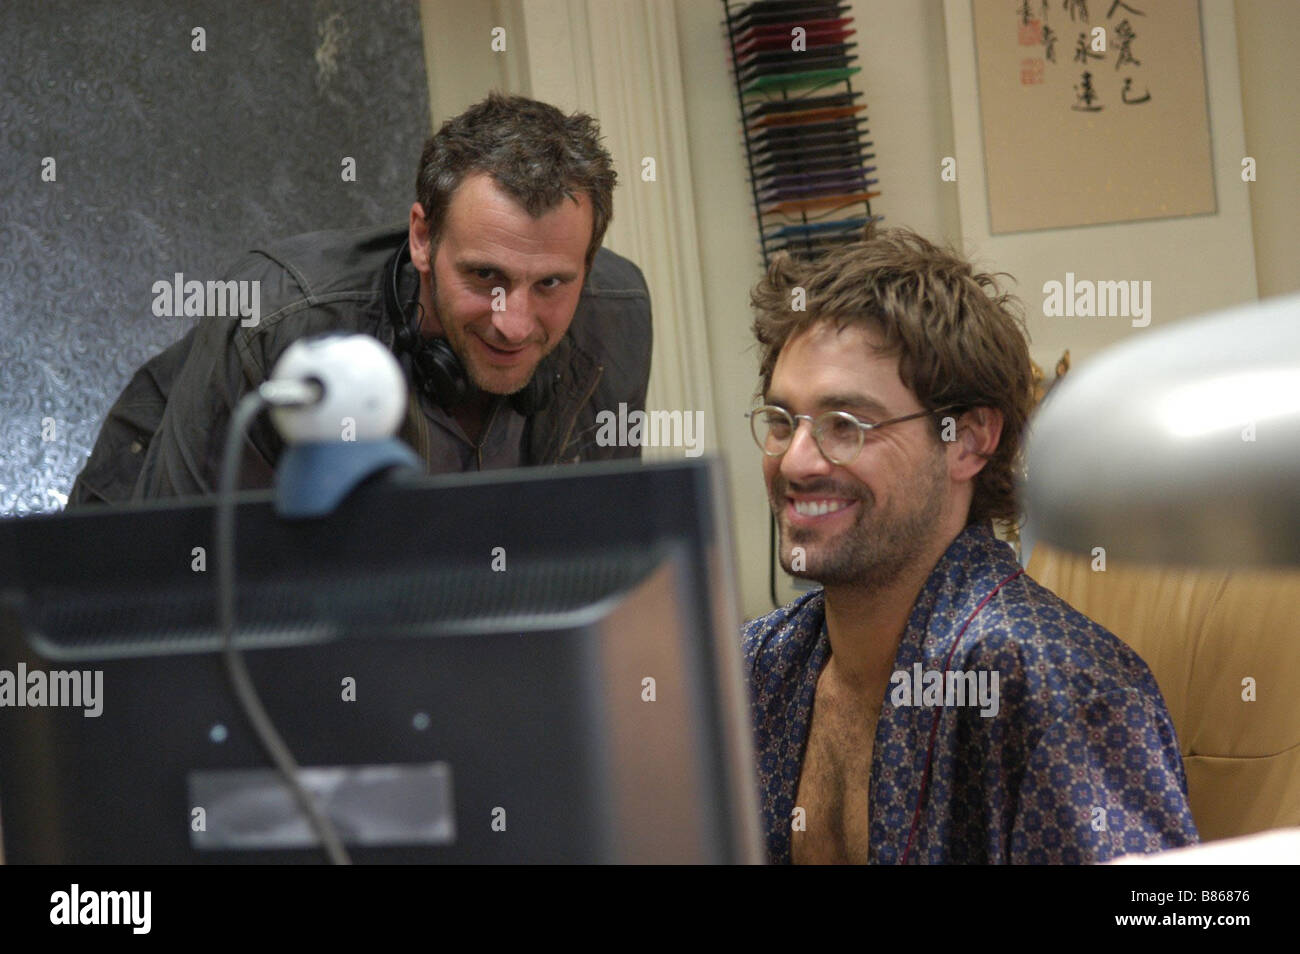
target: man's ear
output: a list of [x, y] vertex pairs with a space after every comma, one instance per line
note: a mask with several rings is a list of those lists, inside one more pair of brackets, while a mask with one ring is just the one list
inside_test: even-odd
[[955, 437], [949, 444], [947, 457], [950, 477], [957, 481], [971, 480], [980, 472], [996, 450], [1000, 441], [1003, 419], [1001, 411], [990, 407], [977, 407], [964, 412], [956, 422], [957, 426]]
[[412, 264], [423, 275], [427, 275], [431, 270], [433, 252], [429, 227], [422, 205], [418, 201], [412, 204], [410, 211], [408, 233], [410, 255]]

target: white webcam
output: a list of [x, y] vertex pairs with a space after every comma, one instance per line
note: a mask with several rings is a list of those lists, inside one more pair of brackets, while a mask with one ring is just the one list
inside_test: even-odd
[[271, 375], [271, 382], [310, 382], [322, 389], [318, 401], [297, 406], [275, 406], [270, 412], [274, 425], [288, 444], [383, 440], [396, 434], [406, 410], [407, 391], [403, 373], [393, 354], [378, 340], [365, 334], [336, 333], [297, 340], [283, 352]]

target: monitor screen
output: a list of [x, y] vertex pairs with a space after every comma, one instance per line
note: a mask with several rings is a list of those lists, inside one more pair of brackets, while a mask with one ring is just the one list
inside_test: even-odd
[[[235, 638], [269, 715], [301, 767], [300, 780], [336, 826], [355, 862], [750, 862], [762, 859], [755, 778], [725, 501], [718, 464], [697, 459], [674, 464], [615, 463], [381, 481], [363, 486], [328, 517], [292, 521], [276, 516], [270, 491], [237, 496]], [[0, 521], [0, 828], [7, 862], [316, 862], [323, 859], [318, 840], [264, 752], [234, 696], [223, 663], [217, 617], [213, 499], [204, 497]]]

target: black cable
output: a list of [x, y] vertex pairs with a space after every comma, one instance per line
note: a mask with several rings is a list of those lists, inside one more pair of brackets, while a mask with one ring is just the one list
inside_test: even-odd
[[235, 611], [234, 588], [234, 536], [235, 492], [243, 438], [252, 421], [266, 405], [292, 406], [314, 403], [320, 399], [321, 390], [318, 384], [293, 381], [267, 383], [242, 398], [232, 414], [223, 453], [216, 518], [217, 567], [219, 616], [225, 665], [237, 699], [266, 752], [276, 766], [317, 835], [331, 863], [350, 864], [350, 858], [335, 828], [300, 781], [298, 765], [266, 712], [234, 640]]

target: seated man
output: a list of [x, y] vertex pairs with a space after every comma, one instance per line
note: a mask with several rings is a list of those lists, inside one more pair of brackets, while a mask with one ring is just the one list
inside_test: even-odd
[[891, 230], [802, 265], [779, 255], [754, 292], [763, 406], [751, 415], [786, 570], [823, 585], [744, 627], [767, 844], [773, 862], [970, 863], [1084, 863], [1196, 842], [1175, 731], [1158, 688], [1144, 661], [1114, 636], [1023, 574], [1011, 548], [993, 535], [992, 522], [1014, 523], [1018, 515], [1014, 472], [1032, 397], [1026, 340], [995, 280], [909, 231]]
[[[257, 288], [257, 314], [204, 317], [187, 336], [142, 367], [117, 401], [69, 498], [71, 504], [214, 492], [228, 419], [239, 398], [265, 381], [285, 348], [302, 336], [331, 331], [357, 331], [377, 337], [396, 352], [407, 372], [412, 391], [402, 436], [436, 473], [639, 455], [639, 447], [600, 447], [595, 438], [600, 409], [644, 407], [651, 352], [650, 296], [637, 266], [600, 246], [611, 216], [616, 175], [594, 119], [528, 99], [495, 94], [440, 127], [424, 146], [408, 223], [400, 228], [311, 233], [274, 243], [246, 255], [224, 279]], [[239, 486], [268, 487], [283, 444], [265, 417], [254, 425], [245, 443]]]

